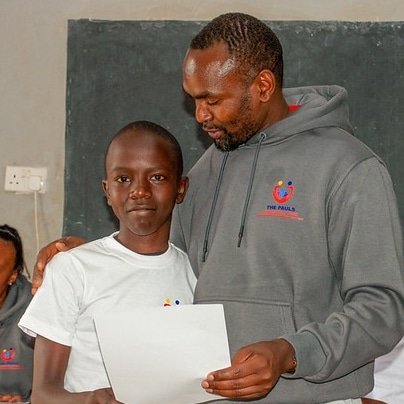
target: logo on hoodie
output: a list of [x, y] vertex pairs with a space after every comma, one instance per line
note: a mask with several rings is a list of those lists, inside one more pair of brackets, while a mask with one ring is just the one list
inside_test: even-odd
[[266, 209], [257, 214], [258, 217], [275, 217], [285, 219], [300, 220], [298, 221], [304, 220], [299, 214], [294, 206], [288, 204], [292, 199], [295, 193], [295, 187], [292, 181], [285, 182], [282, 180], [278, 180], [272, 189], [272, 197], [275, 203], [267, 204]]
[[0, 353], [0, 359], [7, 362], [13, 360], [16, 354], [15, 350], [14, 348], [10, 348], [8, 349], [2, 349]]
[[288, 181], [286, 186], [282, 180], [279, 180], [277, 184], [273, 188], [272, 194], [275, 201], [280, 204], [284, 204], [289, 201], [293, 197], [294, 193], [294, 187], [292, 181]]
[[16, 349], [12, 347], [8, 348], [4, 348], [0, 349], [0, 371], [5, 370], [22, 370], [23, 368], [16, 358], [17, 354]]

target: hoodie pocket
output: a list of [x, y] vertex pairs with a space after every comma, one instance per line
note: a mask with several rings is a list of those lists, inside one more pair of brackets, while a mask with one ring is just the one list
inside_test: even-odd
[[244, 346], [257, 342], [271, 340], [286, 334], [295, 333], [296, 329], [293, 317], [291, 303], [269, 301], [253, 300], [244, 300], [230, 301], [223, 299], [209, 299], [209, 301], [200, 300], [197, 302], [202, 304], [211, 303], [223, 304], [231, 354], [232, 355], [239, 349]]

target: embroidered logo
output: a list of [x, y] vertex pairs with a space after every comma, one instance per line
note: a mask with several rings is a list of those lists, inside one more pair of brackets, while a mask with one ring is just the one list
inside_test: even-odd
[[12, 348], [4, 348], [0, 350], [0, 371], [5, 370], [22, 370], [24, 369], [18, 361], [16, 361], [16, 357], [17, 353], [15, 349], [11, 347]]
[[165, 298], [164, 301], [163, 306], [165, 307], [169, 306], [173, 306], [180, 305], [180, 301], [177, 299], [176, 298], [173, 302], [171, 298]]
[[12, 361], [15, 358], [16, 352], [14, 348], [11, 348], [7, 349], [2, 349], [0, 353], [0, 359], [6, 362]]
[[262, 211], [257, 214], [258, 217], [275, 217], [285, 219], [289, 219], [301, 221], [304, 219], [298, 214], [296, 207], [288, 204], [287, 203], [291, 201], [294, 196], [295, 192], [295, 187], [292, 181], [289, 181], [285, 184], [283, 180], [278, 180], [275, 186], [273, 186], [272, 193], [272, 197], [276, 204], [272, 203], [267, 205], [265, 210]]
[[293, 197], [294, 193], [294, 187], [292, 181], [288, 181], [287, 185], [284, 185], [283, 181], [281, 179], [275, 187], [274, 185], [272, 193], [274, 200], [280, 204], [283, 204], [289, 201]]

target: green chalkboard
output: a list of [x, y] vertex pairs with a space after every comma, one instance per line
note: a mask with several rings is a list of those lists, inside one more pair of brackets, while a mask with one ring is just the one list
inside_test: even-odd
[[[101, 186], [103, 175], [103, 154], [110, 137], [122, 126], [132, 120], [145, 119], [161, 124], [176, 135], [183, 148], [186, 171], [192, 166], [209, 144], [207, 136], [201, 132], [193, 117], [193, 108], [182, 93], [181, 64], [190, 40], [206, 22], [174, 21], [114, 21], [70, 20], [68, 28], [68, 62], [67, 67], [65, 197], [63, 233], [93, 239], [111, 233], [117, 226], [104, 199]], [[351, 120], [357, 136], [372, 148], [386, 163], [391, 174], [399, 202], [402, 223], [404, 223], [404, 112], [404, 23], [278, 21], [267, 23], [278, 35], [283, 45], [285, 64], [285, 87], [327, 84], [338, 84], [348, 89]]]

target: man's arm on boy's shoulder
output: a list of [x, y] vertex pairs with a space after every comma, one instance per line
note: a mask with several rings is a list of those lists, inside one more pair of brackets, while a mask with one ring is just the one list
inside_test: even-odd
[[35, 294], [38, 288], [41, 286], [46, 265], [56, 254], [62, 251], [66, 251], [85, 243], [86, 241], [81, 238], [73, 236], [67, 236], [52, 242], [47, 245], [40, 250], [37, 255], [37, 259], [34, 267], [32, 283], [32, 294]]
[[32, 404], [53, 404], [56, 402], [59, 404], [123, 404], [116, 401], [111, 388], [100, 389], [95, 391], [89, 391], [78, 393], [71, 393], [64, 389], [64, 379], [71, 348], [68, 346], [57, 343], [38, 335], [36, 340], [34, 354], [34, 368], [33, 387], [31, 399]]

